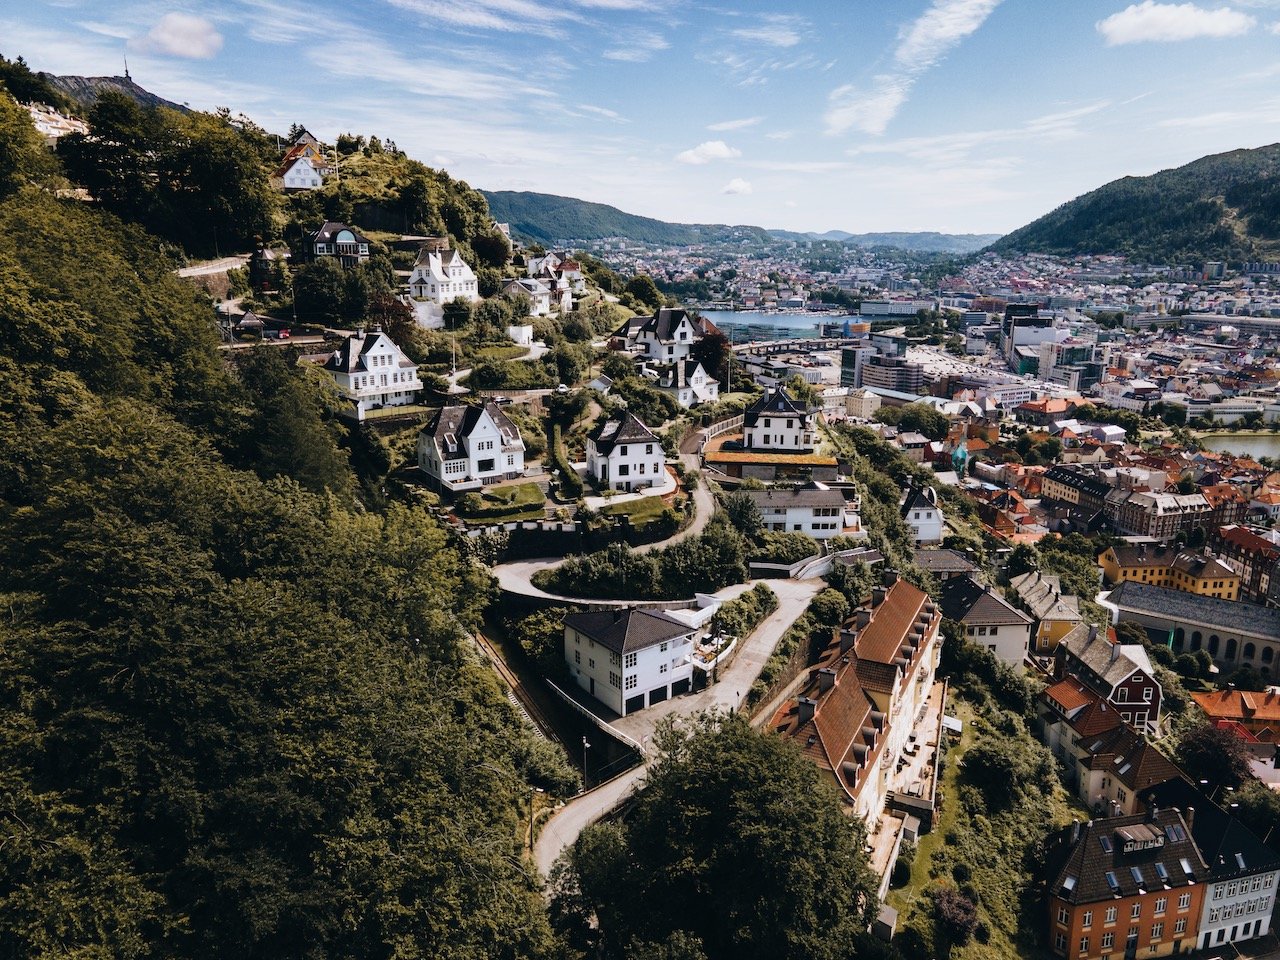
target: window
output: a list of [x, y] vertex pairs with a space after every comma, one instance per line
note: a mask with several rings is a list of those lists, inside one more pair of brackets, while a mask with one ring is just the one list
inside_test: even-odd
[[1164, 925], [1162, 922], [1158, 922], [1152, 925], [1150, 939], [1154, 941], [1162, 938]]
[[1114, 932], [1106, 932], [1102, 935], [1101, 946], [1104, 950], [1109, 949], [1114, 945]]
[[1141, 915], [1142, 904], [1139, 902], [1133, 904], [1131, 908], [1131, 919], [1139, 919]]
[[574, 655], [575, 665], [581, 665], [581, 658], [580, 651], [575, 651]]
[[1080, 954], [1088, 954], [1090, 938], [1087, 936], [1082, 936], [1080, 942]]
[[628, 691], [635, 689], [637, 685], [637, 675], [632, 675], [625, 678], [625, 689]]
[[638, 653], [628, 653], [625, 657], [625, 668], [630, 669], [637, 667], [638, 657]]
[[1106, 909], [1105, 918], [1105, 923], [1109, 925], [1116, 923], [1117, 913], [1117, 908], [1113, 906]]
[[664, 653], [668, 651], [669, 647], [669, 642], [661, 642], [659, 647], [660, 651]]
[[653, 453], [653, 444], [646, 444], [645, 454], [650, 455]]
[[1082, 916], [1082, 928], [1090, 928], [1092, 925], [1093, 911], [1085, 911]]
[[1165, 913], [1167, 905], [1167, 897], [1160, 897], [1155, 902], [1155, 907], [1154, 911], [1157, 916], [1162, 915]]
[[1189, 909], [1191, 898], [1191, 893], [1184, 893], [1179, 896], [1178, 903], [1178, 910], [1184, 910]]
[[666, 674], [668, 667], [666, 663], [660, 665], [659, 670], [659, 674]]
[[615, 672], [611, 671], [609, 673], [609, 684], [615, 688], [620, 688], [621, 684], [621, 680], [620, 675]]
[[1057, 915], [1057, 922], [1062, 925], [1066, 925], [1068, 922], [1068, 911], [1065, 906], [1060, 906]]
[[1149, 703], [1152, 701], [1153, 693], [1152, 689], [1150, 687], [1146, 687], [1143, 691], [1143, 697], [1144, 701]]
[[1060, 932], [1055, 935], [1054, 948], [1057, 952], [1061, 953], [1065, 952], [1066, 944], [1066, 936]]
[[1177, 934], [1185, 933], [1187, 921], [1184, 917], [1176, 921], [1174, 927], [1174, 933]]
[[595, 662], [594, 658], [589, 658], [589, 668], [593, 670], [595, 669]]

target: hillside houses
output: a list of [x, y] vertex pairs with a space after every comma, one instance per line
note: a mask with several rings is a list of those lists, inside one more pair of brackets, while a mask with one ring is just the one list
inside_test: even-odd
[[518, 429], [501, 408], [491, 401], [481, 405], [454, 405], [441, 407], [419, 434], [417, 443], [418, 465], [434, 487], [443, 491], [457, 493], [477, 489], [500, 480], [515, 479], [524, 474], [525, 445]]
[[369, 411], [384, 407], [402, 406], [414, 403], [423, 387], [418, 375], [418, 366], [376, 325], [371, 332], [360, 330], [345, 339], [337, 350], [330, 353], [302, 357], [299, 361], [316, 363], [332, 377], [338, 390], [353, 406], [356, 417], [362, 420]]

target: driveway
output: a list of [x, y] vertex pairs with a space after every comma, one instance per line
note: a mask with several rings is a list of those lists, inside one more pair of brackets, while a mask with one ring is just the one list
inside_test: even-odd
[[177, 276], [182, 277], [188, 277], [212, 275], [226, 272], [231, 269], [243, 267], [248, 261], [249, 255], [244, 255], [225, 257], [217, 260], [184, 267], [177, 270]]
[[[613, 721], [612, 725], [645, 746], [642, 764], [593, 790], [570, 801], [545, 823], [534, 847], [534, 861], [545, 878], [562, 851], [574, 842], [583, 830], [620, 805], [642, 782], [653, 753], [651, 738], [658, 722], [664, 717], [672, 715], [687, 716], [709, 709], [736, 710], [782, 637], [825, 584], [820, 580], [804, 581], [778, 580], [768, 582], [779, 598], [779, 607], [741, 645], [731, 665], [720, 673], [718, 682], [691, 696], [678, 697], [632, 715]], [[719, 592], [717, 597], [726, 598], [740, 594], [747, 585], [736, 585]]]

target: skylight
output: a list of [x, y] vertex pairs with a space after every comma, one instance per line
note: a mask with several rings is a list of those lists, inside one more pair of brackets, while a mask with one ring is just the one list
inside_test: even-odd
[[1130, 870], [1131, 875], [1134, 880], [1140, 887], [1144, 885], [1145, 881], [1140, 867], [1131, 865]]
[[1111, 838], [1105, 835], [1099, 837], [1099, 842], [1103, 851], [1107, 853], [1111, 853], [1113, 849]]
[[1160, 880], [1166, 882], [1168, 881], [1168, 873], [1163, 863], [1157, 861], [1154, 865], [1155, 870]]
[[1182, 869], [1187, 877], [1193, 877], [1193, 870], [1188, 858], [1181, 858], [1179, 862]]
[[1074, 889], [1078, 879], [1074, 876], [1068, 875], [1063, 882], [1063, 891], [1070, 894]]
[[1234, 855], [1238, 866], [1241, 870], [1246, 869], [1245, 861], [1242, 852], [1238, 852]]
[[1171, 842], [1178, 842], [1186, 840], [1186, 834], [1181, 825], [1176, 823], [1166, 826], [1165, 831], [1168, 838]]
[[1118, 880], [1114, 871], [1106, 871], [1105, 874], [1106, 881], [1113, 892], [1118, 892], [1120, 886]]

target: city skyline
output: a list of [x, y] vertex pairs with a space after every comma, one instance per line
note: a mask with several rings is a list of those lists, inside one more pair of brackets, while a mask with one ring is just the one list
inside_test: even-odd
[[305, 5], [288, 0], [229, 0], [215, 4], [124, 2], [108, 8], [79, 0], [45, 0], [0, 16], [1, 53], [55, 74], [119, 75], [127, 55], [134, 79], [155, 94], [202, 109], [226, 106], [281, 134], [295, 121], [330, 141], [344, 130], [392, 139], [412, 156], [485, 190], [528, 190], [572, 196], [671, 221], [744, 223], [797, 230], [1007, 232], [1118, 176], [1149, 174], [1208, 154], [1280, 140], [1280, 0], [1240, 0], [1224, 5], [1097, 0], [1071, 5], [1032, 4], [1027, 0], [915, 0], [907, 4], [812, 2], [790, 4], [788, 14], [756, 2], [728, 7], [663, 0], [373, 0], [354, 9], [323, 0]]

